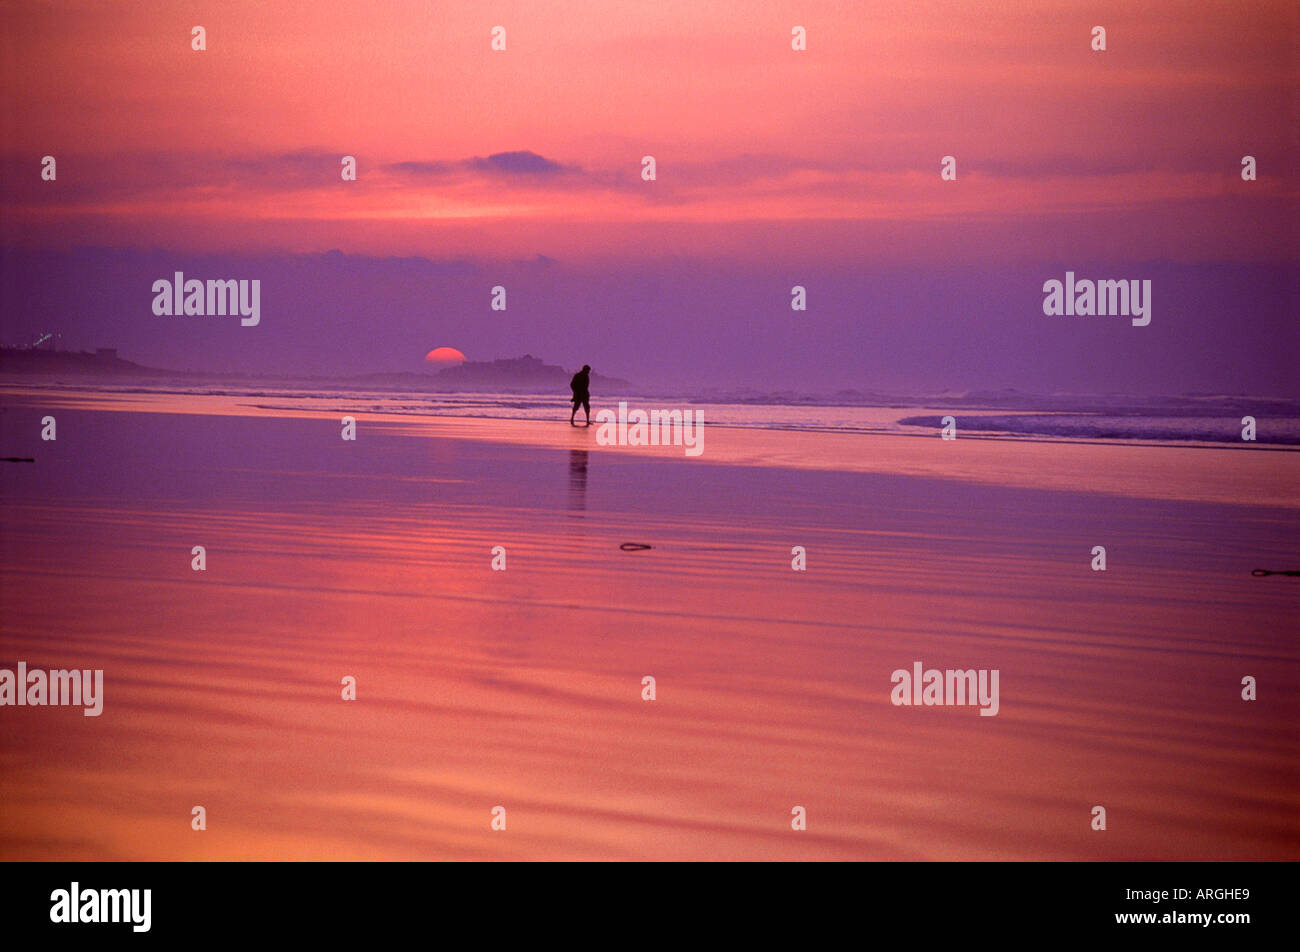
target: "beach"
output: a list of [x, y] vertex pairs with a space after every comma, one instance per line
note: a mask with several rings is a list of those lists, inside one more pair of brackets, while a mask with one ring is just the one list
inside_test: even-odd
[[[44, 392], [32, 387], [4, 394], [4, 454], [36, 462], [0, 464], [0, 665], [104, 670], [103, 715], [86, 718], [79, 708], [8, 707], [0, 711], [0, 858], [15, 860], [1292, 860], [1300, 857], [1295, 787], [1300, 768], [1299, 578], [1250, 574], [1252, 569], [1299, 570], [1300, 453], [1279, 449], [710, 429], [700, 458], [671, 447], [598, 446], [591, 431], [539, 420], [437, 419], [357, 412], [357, 440], [341, 440], [339, 413], [267, 407], [229, 396]], [[891, 704], [891, 673], [914, 665], [1000, 671], [999, 709]], [[58, 417], [57, 440], [39, 439], [45, 414]], [[1094, 546], [1106, 547], [1106, 571], [1093, 571]], [[1258, 699], [1243, 700], [1242, 678], [1256, 679]], [[205, 571], [192, 570], [193, 546], [205, 547]], [[205, 808], [206, 830], [191, 829], [193, 807]], [[792, 571], [793, 548], [804, 547], [806, 571]], [[342, 699], [344, 677], [356, 678], [356, 700]], [[806, 830], [791, 829], [794, 807], [806, 811]], [[505, 807], [506, 829], [491, 828], [495, 806]], [[1093, 829], [1093, 807], [1105, 807], [1106, 829]]]

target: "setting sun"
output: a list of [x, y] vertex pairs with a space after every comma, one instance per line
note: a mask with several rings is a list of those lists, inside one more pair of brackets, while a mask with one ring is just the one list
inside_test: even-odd
[[424, 358], [426, 363], [444, 366], [458, 365], [466, 361], [465, 355], [456, 348], [448, 347], [439, 347], [427, 353]]

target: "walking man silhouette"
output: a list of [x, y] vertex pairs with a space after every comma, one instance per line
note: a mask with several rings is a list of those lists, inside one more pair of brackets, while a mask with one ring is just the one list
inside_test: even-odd
[[573, 397], [573, 407], [570, 423], [576, 426], [575, 419], [577, 410], [579, 406], [583, 407], [586, 417], [586, 425], [590, 426], [590, 409], [589, 376], [591, 369], [589, 365], [584, 365], [581, 371], [575, 374], [572, 379], [570, 385]]

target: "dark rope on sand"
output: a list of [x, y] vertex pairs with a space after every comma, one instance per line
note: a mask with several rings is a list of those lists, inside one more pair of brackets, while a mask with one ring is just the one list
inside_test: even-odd
[[653, 546], [646, 544], [626, 542], [618, 547], [623, 551], [637, 551], [650, 550]]
[[1250, 574], [1255, 577], [1263, 577], [1273, 575], [1300, 577], [1300, 570], [1295, 570], [1273, 571], [1261, 569], [1255, 569]]

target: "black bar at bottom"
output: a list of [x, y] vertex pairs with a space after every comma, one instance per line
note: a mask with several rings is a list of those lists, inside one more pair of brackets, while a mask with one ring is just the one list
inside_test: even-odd
[[1226, 943], [1272, 934], [1286, 926], [1296, 867], [1270, 863], [997, 864], [993, 863], [801, 864], [510, 864], [9, 863], [0, 908], [6, 936], [116, 944], [290, 936], [296, 943], [425, 935], [436, 941], [579, 938], [618, 944], [639, 939], [664, 942], [752, 936], [766, 943], [788, 936], [804, 945], [841, 944], [830, 937], [846, 929], [852, 942], [909, 933], [921, 949], [937, 941], [978, 943], [1058, 934], [1139, 942], [1204, 940]]

